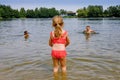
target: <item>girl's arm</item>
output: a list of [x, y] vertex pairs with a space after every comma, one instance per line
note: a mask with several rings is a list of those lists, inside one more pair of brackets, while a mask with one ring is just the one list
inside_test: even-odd
[[53, 46], [52, 41], [52, 39], [50, 35], [49, 42], [49, 46], [52, 47]]
[[65, 47], [66, 47], [70, 44], [70, 40], [67, 34], [66, 38], [66, 42]]

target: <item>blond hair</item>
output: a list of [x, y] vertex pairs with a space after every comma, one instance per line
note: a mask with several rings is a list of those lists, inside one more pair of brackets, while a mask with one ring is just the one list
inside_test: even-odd
[[57, 38], [61, 37], [63, 24], [64, 24], [63, 19], [62, 17], [57, 15], [58, 16], [54, 16], [52, 20], [53, 23], [52, 24], [55, 29], [54, 32], [55, 37], [59, 37]]

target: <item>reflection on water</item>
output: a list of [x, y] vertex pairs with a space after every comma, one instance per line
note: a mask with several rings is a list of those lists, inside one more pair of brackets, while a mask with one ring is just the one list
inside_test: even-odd
[[[51, 49], [48, 45], [48, 41], [50, 32], [52, 29], [51, 23], [51, 19], [43, 18], [41, 19], [14, 19], [10, 20], [0, 21], [0, 80], [120, 80], [120, 31], [120, 19], [110, 19], [106, 18], [98, 19], [93, 19], [79, 18], [81, 19], [73, 18], [64, 18], [65, 26], [64, 28], [69, 32], [69, 35], [71, 42], [70, 46], [67, 47], [67, 75], [63, 75], [62, 73], [58, 73], [58, 74], [53, 76], [53, 69], [51, 55], [50, 56]], [[86, 25], [90, 25], [92, 29], [99, 33], [101, 34], [85, 35], [81, 33], [85, 28]], [[23, 33], [27, 29], [30, 33], [30, 37], [29, 37], [26, 42]]]
[[67, 78], [67, 74], [66, 73], [62, 73], [58, 72], [60, 73], [55, 73], [54, 76], [54, 80], [69, 80]]
[[85, 38], [88, 42], [91, 36], [91, 34], [83, 34], [85, 35]]
[[98, 35], [99, 36], [98, 34], [100, 33], [96, 33], [94, 34], [84, 34], [86, 41], [89, 41], [92, 36], [94, 36]]

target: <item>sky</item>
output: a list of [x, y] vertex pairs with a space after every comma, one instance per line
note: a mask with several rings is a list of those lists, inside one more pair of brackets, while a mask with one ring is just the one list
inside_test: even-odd
[[8, 5], [12, 7], [14, 9], [21, 9], [19, 8], [24, 7], [26, 9], [33, 9], [43, 7], [50, 8], [54, 7], [58, 10], [63, 9], [69, 11], [76, 11], [78, 9], [89, 6], [90, 5], [102, 5], [104, 9], [105, 9], [110, 6], [120, 5], [120, 0], [0, 0], [0, 4]]

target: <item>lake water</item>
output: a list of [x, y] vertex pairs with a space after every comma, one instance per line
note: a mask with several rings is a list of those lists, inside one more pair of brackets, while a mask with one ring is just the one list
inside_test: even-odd
[[[60, 72], [57, 76], [53, 76], [52, 68], [52, 63], [51, 54], [50, 56], [51, 49], [48, 45], [49, 34], [52, 30], [53, 29], [51, 25], [52, 21], [51, 22], [51, 18], [42, 18], [38, 19], [32, 18], [34, 19], [16, 19], [0, 21], [0, 80], [120, 80], [120, 18], [65, 18], [64, 20], [65, 26], [64, 24], [64, 29], [68, 31], [71, 42], [71, 43], [67, 48], [68, 55], [67, 56], [67, 75], [62, 76]], [[90, 25], [92, 29], [99, 33], [100, 34], [95, 34], [88, 36], [82, 34], [83, 29], [84, 31], [86, 25]], [[30, 37], [26, 40], [24, 38], [22, 33], [26, 30], [30, 33]]]

